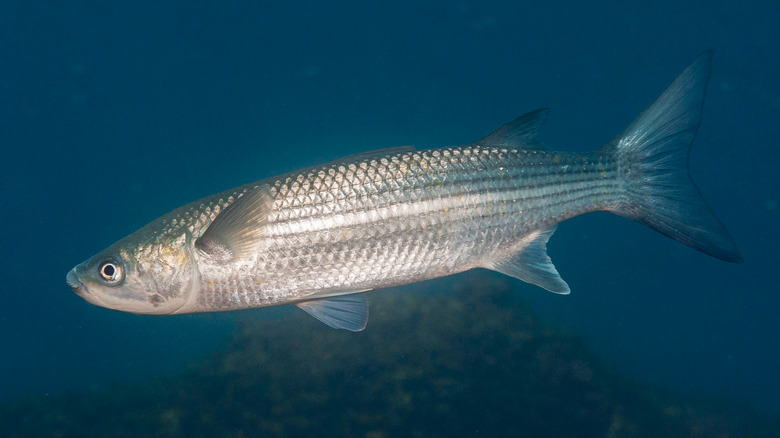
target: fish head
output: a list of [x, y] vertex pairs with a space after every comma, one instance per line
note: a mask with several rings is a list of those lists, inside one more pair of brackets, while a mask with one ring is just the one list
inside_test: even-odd
[[142, 229], [120, 241], [75, 267], [67, 275], [67, 282], [76, 294], [92, 304], [110, 309], [137, 314], [164, 315], [175, 313], [184, 306], [195, 292], [195, 286], [199, 277], [197, 267], [187, 244], [190, 239], [186, 233], [172, 238], [165, 234], [149, 233]]

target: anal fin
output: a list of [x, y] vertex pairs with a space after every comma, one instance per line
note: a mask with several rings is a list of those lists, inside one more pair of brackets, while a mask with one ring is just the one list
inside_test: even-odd
[[484, 267], [541, 287], [551, 292], [562, 294], [571, 293], [568, 285], [560, 276], [547, 253], [546, 244], [556, 229], [556, 225], [545, 229], [538, 230], [526, 236], [523, 240], [524, 245], [520, 251], [504, 259], [495, 262]]

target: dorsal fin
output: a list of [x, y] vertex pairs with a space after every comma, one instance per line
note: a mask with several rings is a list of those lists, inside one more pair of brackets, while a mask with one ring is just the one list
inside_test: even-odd
[[379, 158], [411, 152], [416, 150], [415, 146], [411, 145], [407, 145], [405, 146], [398, 146], [363, 152], [358, 153], [342, 157], [332, 161], [319, 165], [315, 166], [316, 168], [331, 167], [335, 165], [353, 163], [362, 161], [373, 158]]
[[542, 108], [527, 113], [517, 118], [495, 130], [475, 143], [482, 146], [543, 149], [544, 147], [535, 139], [549, 114], [549, 108]]

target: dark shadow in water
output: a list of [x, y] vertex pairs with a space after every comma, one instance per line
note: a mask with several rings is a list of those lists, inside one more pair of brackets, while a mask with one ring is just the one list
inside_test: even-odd
[[140, 386], [122, 385], [99, 392], [67, 395], [53, 399], [34, 399], [0, 405], [0, 420], [4, 436], [159, 437], [359, 436], [376, 438], [393, 436], [662, 437], [721, 437], [776, 436], [780, 423], [733, 402], [710, 397], [683, 397], [629, 381], [588, 352], [578, 337], [539, 321], [501, 279], [476, 272], [433, 283], [442, 291], [430, 294], [388, 291], [371, 294], [371, 316], [367, 330], [357, 334], [329, 329], [301, 312], [285, 320], [243, 322], [230, 344], [206, 363], [191, 365], [180, 378], [151, 381]]

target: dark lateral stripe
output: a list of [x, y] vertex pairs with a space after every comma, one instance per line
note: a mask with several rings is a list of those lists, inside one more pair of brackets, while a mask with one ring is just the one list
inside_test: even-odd
[[[528, 218], [549, 218], [548, 222], [556, 222], [583, 212], [592, 210], [594, 192], [588, 188], [572, 191], [566, 197], [547, 197], [548, 202], [536, 205], [526, 205], [520, 214], [516, 203], [509, 199], [498, 202], [489, 210], [485, 210], [483, 203], [457, 207], [460, 214], [454, 212], [445, 216], [441, 211], [430, 211], [423, 214], [397, 216], [387, 220], [396, 223], [408, 223], [409, 227], [403, 228], [408, 232], [415, 230], [422, 232], [430, 227], [441, 227], [454, 226], [460, 223], [471, 225], [463, 228], [493, 228], [510, 225]], [[314, 230], [310, 232], [316, 234], [323, 233], [318, 240], [324, 243], [330, 240], [328, 235], [335, 230], [357, 230], [364, 229], [366, 232], [353, 234], [370, 236], [369, 238], [384, 236], [391, 233], [383, 227], [380, 222], [352, 223]], [[285, 237], [291, 234], [283, 233], [271, 237]], [[442, 217], [453, 219], [441, 221]], [[583, 210], [584, 206], [590, 207]]]
[[[517, 193], [509, 199], [527, 204], [531, 204], [540, 199], [553, 197], [580, 191], [586, 191], [596, 194], [603, 194], [607, 192], [615, 192], [618, 184], [615, 179], [604, 179], [592, 180], [592, 178], [583, 177], [579, 178], [568, 178], [564, 181], [551, 181], [544, 184], [535, 184], [519, 185], [511, 180], [480, 179], [482, 186], [477, 183], [461, 184], [457, 182], [450, 185], [425, 187], [414, 189], [406, 187], [380, 192], [345, 202], [335, 202], [324, 204], [318, 209], [316, 203], [303, 206], [287, 207], [279, 211], [279, 217], [276, 223], [306, 220], [323, 220], [333, 216], [363, 213], [369, 210], [384, 208], [391, 208], [396, 205], [424, 204], [434, 202], [460, 209], [479, 206], [487, 202], [489, 198], [506, 198], [509, 192]], [[384, 202], [368, 202], [370, 206], [361, 206], [361, 199], [366, 200], [375, 197], [379, 198], [397, 192]], [[327, 213], [316, 211], [309, 215], [296, 215], [289, 212], [311, 209], [320, 210], [330, 207], [331, 212]], [[467, 205], [459, 201], [463, 198], [472, 198], [476, 196], [481, 198]], [[425, 191], [429, 196], [413, 198], [417, 191]]]

